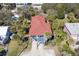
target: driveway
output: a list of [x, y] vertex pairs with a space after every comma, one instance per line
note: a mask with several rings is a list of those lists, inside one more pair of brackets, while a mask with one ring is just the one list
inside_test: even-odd
[[22, 52], [20, 56], [55, 56], [55, 54], [53, 50], [51, 49], [45, 49], [41, 50], [33, 50], [35, 51], [32, 50], [29, 52], [26, 51]]
[[44, 48], [44, 45], [42, 44], [41, 43], [37, 49], [37, 42], [33, 41], [32, 43], [32, 47], [31, 51], [24, 50], [20, 55], [21, 56], [55, 56], [55, 54], [53, 48], [52, 49], [50, 48]]

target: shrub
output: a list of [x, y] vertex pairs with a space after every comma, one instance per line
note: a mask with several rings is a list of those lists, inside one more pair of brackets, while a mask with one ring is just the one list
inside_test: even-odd
[[68, 42], [64, 43], [60, 49], [61, 54], [64, 55], [70, 55], [74, 56], [75, 55], [75, 51], [69, 47], [68, 43], [66, 43]]
[[52, 34], [48, 32], [46, 32], [45, 35], [47, 38], [50, 38]]

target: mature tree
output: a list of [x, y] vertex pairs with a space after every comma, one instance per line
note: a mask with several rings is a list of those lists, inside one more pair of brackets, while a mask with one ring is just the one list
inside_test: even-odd
[[22, 14], [24, 17], [25, 18], [29, 20], [31, 20], [31, 14], [26, 10], [24, 10]]
[[0, 9], [0, 25], [2, 22], [2, 25], [10, 25], [11, 24], [10, 20], [11, 21], [12, 14], [10, 10], [7, 10], [4, 8], [3, 7], [1, 11]]
[[74, 13], [76, 18], [79, 19], [79, 7], [76, 7], [73, 12]]
[[3, 4], [1, 2], [0, 4], [0, 9], [4, 8], [3, 7]]
[[53, 9], [54, 8], [56, 4], [54, 3], [46, 3], [42, 4], [42, 9], [44, 13], [46, 13], [48, 9]]
[[31, 5], [28, 9], [28, 13], [29, 12], [31, 16], [35, 16], [35, 12], [33, 7]]
[[14, 32], [14, 34], [18, 35], [21, 40], [25, 37], [23, 36], [27, 36], [25, 35], [29, 33], [26, 31], [29, 27], [29, 23], [27, 21], [24, 17], [25, 16], [21, 16], [19, 19], [19, 21], [15, 22], [13, 22], [11, 27], [13, 32]]
[[31, 5], [33, 3], [27, 3], [27, 5]]
[[72, 23], [72, 22], [75, 23], [73, 22], [78, 22], [79, 20], [78, 21], [75, 17], [75, 14], [72, 12], [68, 14], [68, 21]]
[[56, 3], [55, 10], [57, 10], [57, 18], [61, 19], [64, 18], [65, 12], [66, 7], [65, 4], [59, 4], [61, 3], [57, 4]]
[[54, 21], [56, 19], [57, 11], [56, 11], [53, 9], [49, 9], [47, 12], [48, 15], [47, 18], [50, 22]]
[[4, 3], [6, 9], [8, 9], [12, 10], [16, 8], [16, 3]]

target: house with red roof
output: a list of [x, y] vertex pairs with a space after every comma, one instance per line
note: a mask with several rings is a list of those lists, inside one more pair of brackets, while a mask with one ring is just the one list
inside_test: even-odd
[[32, 36], [36, 36], [43, 35], [47, 32], [51, 33], [51, 31], [49, 23], [47, 23], [45, 22], [45, 18], [42, 16], [36, 16], [32, 17], [30, 30], [29, 31], [29, 35]]
[[45, 22], [45, 18], [42, 16], [38, 16], [40, 15], [36, 16], [33, 16], [31, 22], [29, 32], [29, 36], [32, 37], [33, 42], [34, 41], [42, 44], [43, 43], [44, 44], [47, 39], [45, 35], [45, 33], [52, 33], [51, 30], [49, 23]]
[[29, 35], [32, 39], [32, 42], [34, 46], [34, 42], [44, 44], [46, 42], [47, 38], [45, 35], [45, 33], [52, 33], [49, 23], [45, 22], [46, 21], [44, 17], [42, 16], [36, 15], [38, 16], [33, 16], [31, 22], [29, 31]]

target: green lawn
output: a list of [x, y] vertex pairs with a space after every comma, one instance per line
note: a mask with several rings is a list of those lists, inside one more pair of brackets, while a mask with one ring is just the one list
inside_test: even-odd
[[[8, 50], [9, 48], [8, 53], [7, 55], [10, 56], [16, 56], [20, 54], [26, 47], [27, 50], [28, 46], [30, 47], [31, 46], [31, 43], [29, 43], [30, 41], [29, 39], [28, 41], [23, 43], [23, 42], [15, 40], [13, 40], [9, 43]], [[29, 47], [29, 51], [30, 49]]]

